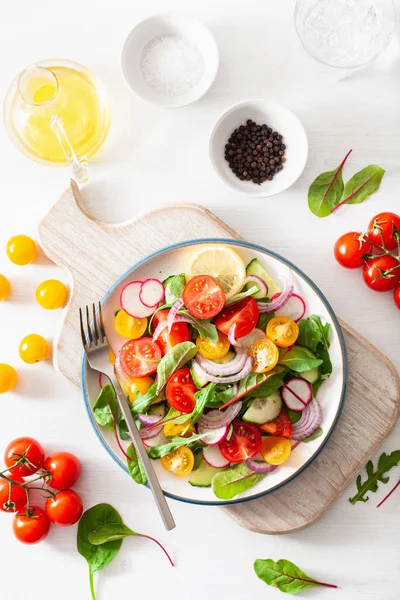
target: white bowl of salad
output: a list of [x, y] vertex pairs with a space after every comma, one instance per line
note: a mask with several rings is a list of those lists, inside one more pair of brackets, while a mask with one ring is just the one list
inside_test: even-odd
[[[120, 278], [103, 299], [103, 312], [107, 336], [113, 352], [110, 358], [140, 429], [141, 436], [166, 495], [184, 501], [201, 504], [229, 504], [257, 498], [280, 487], [292, 479], [311, 463], [329, 438], [340, 414], [346, 388], [346, 358], [343, 337], [337, 320], [327, 301], [312, 281], [296, 267], [278, 255], [255, 245], [229, 240], [201, 240], [176, 245], [159, 252], [138, 264]], [[85, 400], [92, 423], [102, 443], [115, 460], [139, 484], [146, 484], [122, 417], [117, 410], [113, 389], [93, 372], [83, 360], [82, 379]]]

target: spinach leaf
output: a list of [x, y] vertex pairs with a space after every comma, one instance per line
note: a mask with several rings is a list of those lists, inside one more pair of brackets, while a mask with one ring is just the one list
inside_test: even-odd
[[212, 488], [214, 493], [218, 498], [226, 500], [230, 499], [250, 488], [266, 476], [263, 474], [258, 474], [251, 470], [243, 463], [242, 463], [215, 474], [212, 480]]
[[255, 295], [259, 292], [259, 287], [255, 285], [253, 285], [248, 289], [232, 296], [229, 300], [226, 301], [226, 306], [236, 303], [247, 297]]
[[[298, 323], [299, 327], [299, 335], [297, 341], [299, 345], [307, 347], [316, 354], [318, 358], [322, 361], [319, 369], [323, 379], [330, 375], [332, 371], [332, 366], [329, 354], [329, 349], [330, 343], [329, 339], [331, 326], [328, 322], [323, 325], [321, 318], [317, 315], [311, 315], [307, 318], [302, 320]], [[314, 397], [322, 382], [322, 381], [315, 383]]]
[[204, 433], [202, 434], [194, 434], [189, 438], [173, 437], [170, 443], [159, 445], [154, 446], [148, 450], [148, 456], [153, 459], [161, 458], [167, 454], [182, 446], [188, 446], [194, 442], [200, 440], [200, 438], [204, 437]]
[[387, 483], [390, 478], [384, 475], [393, 467], [399, 464], [400, 460], [400, 450], [396, 450], [389, 455], [382, 453], [379, 459], [376, 471], [374, 473], [374, 466], [371, 460], [366, 465], [367, 478], [363, 483], [362, 480], [361, 475], [358, 476], [356, 482], [358, 492], [351, 498], [348, 500], [354, 505], [357, 501], [367, 502], [369, 498], [366, 494], [370, 491], [375, 493], [378, 489], [378, 482]]
[[307, 318], [316, 325], [320, 335], [320, 341], [328, 351], [330, 344], [329, 338], [331, 326], [328, 322], [323, 326], [321, 318], [317, 315], [313, 314]]
[[321, 218], [329, 216], [332, 210], [342, 199], [344, 188], [344, 184], [342, 174], [343, 167], [351, 151], [351, 149], [337, 168], [332, 171], [324, 172], [316, 178], [310, 186], [308, 193], [308, 205], [312, 213]]
[[316, 352], [318, 358], [322, 360], [322, 362], [319, 368], [322, 379], [322, 381], [329, 376], [332, 372], [332, 364], [330, 358], [329, 352], [322, 344], [318, 344]]
[[198, 319], [192, 315], [185, 309], [180, 309], [178, 314], [190, 318], [190, 323], [194, 329], [196, 329], [202, 339], [206, 338], [213, 342], [218, 342], [218, 332], [214, 324], [210, 320], [204, 319]]
[[275, 312], [270, 312], [272, 313], [260, 313], [256, 327], [265, 331], [268, 323], [271, 319], [275, 317]]
[[308, 437], [302, 440], [302, 442], [307, 443], [316, 439], [323, 435], [323, 429], [320, 427], [318, 427], [314, 432], [313, 434], [312, 434]]
[[317, 359], [311, 358], [308, 354], [305, 349], [297, 346], [294, 346], [291, 350], [280, 357], [279, 362], [280, 365], [284, 365], [294, 371], [299, 373], [310, 370], [322, 364], [322, 359]]
[[347, 183], [344, 189], [344, 199], [330, 211], [333, 212], [344, 204], [357, 204], [362, 202], [379, 189], [381, 181], [385, 172], [383, 168], [377, 165], [372, 164], [364, 168], [355, 174]]
[[193, 452], [194, 456], [194, 460], [193, 471], [197, 470], [202, 462], [203, 461], [203, 457], [202, 450], [200, 449], [198, 449]]
[[149, 388], [146, 394], [142, 395], [138, 391], [136, 395], [134, 402], [131, 407], [131, 411], [133, 415], [146, 412], [150, 405], [160, 397], [157, 391], [157, 383], [153, 383]]
[[158, 395], [166, 384], [173, 373], [180, 369], [190, 360], [195, 356], [198, 350], [197, 346], [191, 342], [187, 341], [178, 344], [169, 350], [165, 356], [161, 360], [158, 365], [157, 372], [158, 379], [156, 391]]
[[287, 408], [285, 408], [285, 410], [292, 424], [294, 424], [298, 422], [301, 418], [302, 413], [301, 412], [293, 411]]
[[301, 592], [310, 587], [317, 586], [321, 586], [333, 588], [337, 588], [336, 585], [320, 582], [306, 575], [302, 570], [293, 563], [285, 559], [281, 559], [276, 562], [271, 559], [257, 559], [254, 563], [254, 570], [258, 578], [268, 585], [278, 588], [281, 591], [293, 595]]
[[127, 460], [127, 464], [129, 472], [132, 478], [136, 483], [141, 484], [146, 484], [148, 480], [143, 466], [142, 462], [138, 456], [136, 450], [132, 444], [130, 444], [127, 449], [126, 452], [130, 460]]
[[118, 403], [115, 391], [113, 385], [107, 384], [102, 389], [93, 406], [93, 412], [96, 422], [100, 425], [114, 432], [116, 422], [118, 419]]
[[186, 278], [184, 274], [180, 274], [178, 275], [170, 276], [163, 282], [165, 289], [165, 303], [170, 305], [174, 305], [182, 296], [183, 291], [186, 284]]
[[318, 328], [314, 322], [310, 318], [306, 318], [298, 322], [299, 331], [299, 335], [296, 341], [298, 345], [306, 347], [312, 351], [315, 352], [318, 345], [321, 341], [321, 334]]
[[283, 384], [284, 377], [285, 373], [273, 375], [265, 382], [253, 390], [246, 394], [245, 399], [260, 397], [258, 398], [264, 398], [268, 397], [280, 388]]
[[89, 577], [92, 600], [95, 600], [94, 583], [93, 576], [95, 572], [101, 570], [109, 564], [116, 556], [122, 544], [122, 540], [118, 540], [110, 541], [99, 546], [92, 544], [88, 538], [89, 534], [100, 527], [111, 524], [122, 525], [123, 521], [120, 515], [113, 507], [108, 504], [99, 504], [87, 510], [82, 516], [78, 524], [77, 539], [77, 546], [78, 552], [87, 560], [89, 567]]
[[102, 545], [111, 541], [122, 540], [127, 537], [139, 535], [128, 527], [122, 523], [110, 523], [108, 524], [99, 526], [88, 534], [88, 539], [90, 543], [96, 546]]

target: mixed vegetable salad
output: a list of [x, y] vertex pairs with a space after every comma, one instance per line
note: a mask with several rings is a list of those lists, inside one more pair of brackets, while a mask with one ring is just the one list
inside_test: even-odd
[[[184, 273], [171, 276], [162, 282], [155, 278], [127, 283], [120, 294], [120, 309], [115, 316], [115, 331], [129, 340], [123, 345], [115, 359], [115, 371], [130, 404], [150, 458], [160, 459], [163, 468], [179, 477], [189, 477], [188, 482], [191, 486], [211, 487], [218, 498], [230, 499], [249, 488], [287, 461], [296, 445], [321, 436], [322, 409], [317, 397], [319, 388], [332, 371], [329, 350], [330, 325], [315, 315], [306, 316], [307, 307], [302, 297], [295, 293], [293, 275], [290, 269], [283, 291], [256, 258], [246, 266], [238, 254], [228, 246], [216, 244], [198, 247], [191, 255]], [[122, 415], [118, 414], [114, 389], [100, 380], [102, 389], [93, 407], [95, 419], [102, 425], [110, 428], [123, 439], [130, 439]], [[132, 444], [126, 453], [130, 474], [138, 483], [146, 483], [146, 478]]]

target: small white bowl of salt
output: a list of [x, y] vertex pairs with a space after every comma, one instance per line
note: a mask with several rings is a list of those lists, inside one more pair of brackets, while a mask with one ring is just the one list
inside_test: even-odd
[[128, 87], [140, 98], [163, 108], [173, 108], [185, 106], [197, 100], [205, 94], [213, 83], [218, 69], [219, 57], [217, 45], [212, 35], [205, 25], [198, 21], [182, 14], [171, 12], [152, 16], [138, 24], [130, 33], [124, 45], [122, 53], [122, 71]]

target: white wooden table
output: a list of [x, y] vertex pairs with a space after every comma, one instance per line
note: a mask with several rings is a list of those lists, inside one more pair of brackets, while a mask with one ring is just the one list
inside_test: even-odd
[[[167, 8], [161, 0], [138, 3], [119, 0], [71, 0], [62, 6], [46, 0], [22, 1], [3, 4], [0, 17], [1, 98], [17, 72], [32, 61], [53, 56], [73, 59], [93, 69], [106, 83], [113, 103], [113, 125], [108, 141], [91, 165], [91, 182], [83, 191], [88, 210], [101, 219], [117, 222], [163, 202], [196, 202], [205, 205], [249, 241], [263, 244], [294, 261], [311, 276], [327, 296], [338, 314], [392, 359], [400, 367], [399, 311], [394, 307], [391, 296], [374, 294], [365, 287], [358, 272], [347, 272], [336, 264], [331, 253], [336, 238], [345, 231], [365, 228], [372, 215], [383, 210], [400, 211], [399, 135], [400, 60], [398, 36], [384, 55], [372, 65], [342, 81], [304, 54], [295, 34], [292, 19], [294, 0], [279, 2], [256, 0], [222, 2], [170, 0], [168, 8], [187, 11], [205, 21], [214, 33], [221, 53], [221, 69], [212, 90], [198, 104], [168, 112], [140, 103], [124, 86], [119, 67], [121, 46], [131, 27], [145, 16]], [[15, 393], [0, 397], [0, 447], [21, 434], [38, 438], [49, 452], [65, 448], [81, 458], [84, 472], [77, 487], [87, 508], [101, 501], [115, 505], [131, 528], [162, 538], [177, 562], [173, 571], [156, 547], [139, 540], [126, 541], [116, 561], [98, 576], [98, 600], [137, 596], [149, 600], [186, 597], [196, 600], [280, 598], [279, 592], [266, 587], [252, 572], [255, 557], [287, 558], [299, 564], [308, 574], [339, 585], [339, 591], [321, 589], [307, 594], [340, 600], [398, 600], [400, 491], [378, 511], [374, 506], [389, 488], [382, 489], [366, 504], [351, 506], [347, 500], [354, 486], [345, 493], [322, 520], [310, 529], [284, 537], [267, 537], [242, 530], [219, 509], [197, 507], [170, 501], [178, 527], [167, 535], [159, 521], [148, 490], [132, 485], [101, 447], [88, 420], [80, 394], [56, 373], [50, 364], [25, 366], [18, 357], [18, 342], [26, 333], [39, 332], [51, 339], [61, 320], [60, 312], [47, 313], [35, 304], [34, 293], [37, 283], [53, 276], [66, 280], [67, 276], [43, 257], [33, 267], [15, 268], [1, 253], [0, 270], [10, 277], [14, 290], [10, 301], [0, 306], [0, 362], [11, 362], [19, 370], [20, 382]], [[293, 109], [302, 120], [309, 135], [310, 157], [302, 178], [287, 192], [272, 199], [248, 200], [227, 190], [212, 172], [207, 151], [208, 133], [216, 117], [231, 103], [255, 96], [271, 97]], [[89, 599], [87, 566], [75, 549], [76, 527], [62, 529], [53, 527], [47, 541], [35, 547], [23, 546], [12, 538], [10, 516], [0, 514], [1, 597], [7, 600]], [[0, 246], [12, 235], [23, 231], [34, 235], [37, 222], [68, 184], [67, 170], [46, 168], [22, 157], [7, 139], [3, 128], [0, 133], [1, 165], [0, 194]], [[346, 177], [369, 163], [378, 163], [387, 170], [380, 192], [360, 206], [345, 207], [328, 219], [318, 220], [307, 208], [307, 186], [317, 174], [338, 164], [350, 147], [354, 149], [345, 171]], [[382, 448], [389, 452], [400, 447], [399, 426]], [[391, 473], [393, 484], [400, 473], [399, 468]]]

